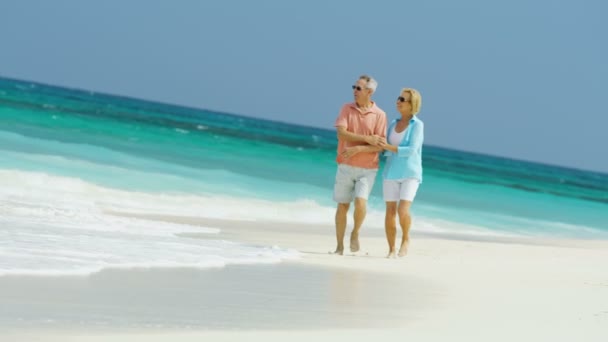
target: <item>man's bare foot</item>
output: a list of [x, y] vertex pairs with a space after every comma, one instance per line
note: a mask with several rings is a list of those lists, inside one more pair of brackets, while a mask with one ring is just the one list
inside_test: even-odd
[[351, 234], [350, 243], [350, 251], [354, 253], [359, 251], [360, 250], [360, 246], [358, 238], [358, 233], [355, 233], [354, 230]]
[[336, 248], [336, 249], [332, 254], [330, 251], [330, 254], [343, 255], [343, 247], [341, 248]]
[[389, 252], [386, 258], [393, 259], [391, 258], [396, 258], [396, 251], [392, 250], [394, 251], [389, 251]]
[[399, 257], [403, 257], [407, 254], [408, 250], [408, 248], [409, 242], [403, 242], [401, 246], [398, 255]]

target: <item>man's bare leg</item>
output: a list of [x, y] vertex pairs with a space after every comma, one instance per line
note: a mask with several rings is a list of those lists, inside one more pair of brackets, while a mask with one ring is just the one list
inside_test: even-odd
[[343, 241], [345, 234], [347, 222], [347, 214], [349, 209], [350, 203], [339, 203], [336, 210], [335, 219], [337, 245], [336, 249], [334, 253], [339, 255], [343, 255], [344, 247]]
[[360, 198], [355, 198], [354, 223], [353, 231], [352, 231], [350, 239], [350, 248], [351, 252], [357, 252], [360, 250], [359, 237], [359, 232], [366, 215], [366, 206], [367, 200]]
[[389, 252], [388, 253], [387, 258], [396, 258], [396, 251], [395, 247], [396, 241], [396, 224], [397, 206], [397, 202], [386, 202], [385, 227], [385, 231], [388, 244], [389, 248]]
[[403, 257], [407, 254], [409, 243], [409, 233], [411, 222], [410, 207], [412, 202], [403, 200], [402, 199], [399, 203], [398, 213], [399, 217], [400, 225], [402, 229], [402, 239], [400, 248], [399, 253], [399, 257]]

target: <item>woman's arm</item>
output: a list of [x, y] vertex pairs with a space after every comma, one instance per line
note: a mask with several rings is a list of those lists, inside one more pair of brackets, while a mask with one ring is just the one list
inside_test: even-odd
[[400, 157], [406, 157], [410, 155], [421, 147], [423, 142], [423, 132], [424, 128], [422, 122], [417, 122], [412, 129], [413, 129], [410, 140], [407, 145], [403, 146], [399, 145], [400, 146], [393, 145], [386, 143], [380, 146], [384, 149], [396, 153]]

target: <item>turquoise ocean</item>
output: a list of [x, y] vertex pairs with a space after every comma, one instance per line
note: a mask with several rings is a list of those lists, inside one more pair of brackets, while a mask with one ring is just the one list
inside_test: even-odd
[[[299, 256], [299, 252], [273, 245], [253, 246], [217, 238], [220, 229], [109, 215], [113, 211], [223, 219], [284, 222], [287, 230], [290, 222], [327, 225], [327, 246], [318, 246], [323, 252], [334, 245], [332, 188], [335, 172], [336, 135], [334, 130], [300, 126], [236, 115], [4, 78], [0, 78], [0, 274], [87, 274], [108, 267], [221, 267], [228, 264], [271, 263]], [[423, 153], [424, 179], [413, 207], [413, 232], [487, 239], [506, 237], [525, 238], [608, 239], [608, 175], [592, 172], [501, 158], [425, 145]], [[383, 204], [381, 196], [381, 177], [379, 173], [370, 201], [370, 208], [364, 229], [383, 229]], [[210, 239], [191, 239], [182, 234], [189, 232], [209, 234]]]

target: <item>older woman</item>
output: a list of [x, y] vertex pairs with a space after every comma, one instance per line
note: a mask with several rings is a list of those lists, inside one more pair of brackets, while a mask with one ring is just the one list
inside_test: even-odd
[[396, 258], [396, 215], [398, 214], [401, 228], [403, 233], [400, 248], [398, 254], [401, 258], [406, 255], [409, 243], [409, 231], [411, 223], [410, 207], [416, 195], [419, 185], [422, 181], [422, 162], [421, 158], [424, 133], [424, 123], [415, 115], [419, 112], [421, 105], [421, 95], [417, 90], [410, 88], [403, 88], [395, 106], [400, 113], [400, 117], [391, 122], [387, 130], [387, 141], [380, 145], [386, 152], [387, 159], [383, 174], [383, 193], [386, 204], [385, 228], [389, 249], [388, 258]]

